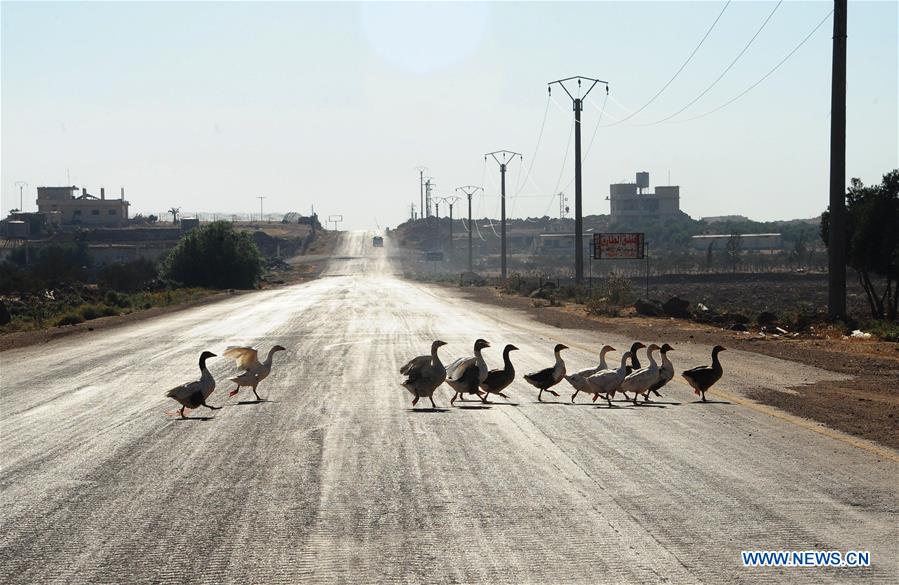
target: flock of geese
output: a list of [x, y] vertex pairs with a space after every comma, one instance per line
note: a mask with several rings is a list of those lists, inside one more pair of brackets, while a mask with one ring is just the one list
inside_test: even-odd
[[[242, 372], [229, 380], [237, 385], [235, 389], [229, 392], [229, 396], [237, 395], [241, 387], [250, 387], [258, 401], [262, 401], [257, 392], [257, 385], [271, 373], [274, 352], [286, 350], [282, 345], [275, 345], [269, 351], [266, 359], [260, 362], [258, 358], [258, 350], [250, 347], [229, 347], [223, 352], [223, 356], [234, 359]], [[166, 393], [166, 397], [172, 398], [182, 405], [180, 409], [165, 413], [169, 415], [179, 415], [182, 419], [187, 417], [185, 411], [203, 407], [213, 410], [217, 410], [221, 408], [207, 404], [206, 400], [216, 388], [216, 382], [206, 366], [207, 359], [218, 356], [211, 352], [204, 350], [199, 357], [200, 379], [183, 384], [171, 389]]]
[[[542, 401], [544, 391], [559, 397], [555, 388], [564, 378], [574, 389], [571, 402], [581, 393], [592, 395], [593, 402], [603, 397], [610, 407], [612, 399], [618, 392], [636, 405], [640, 395], [645, 403], [674, 377], [674, 367], [667, 354], [674, 349], [668, 344], [647, 346], [637, 341], [621, 357], [618, 367], [608, 367], [606, 355], [616, 349], [608, 344], [601, 348], [598, 366], [568, 374], [561, 352], [569, 348], [562, 343], [554, 347], [555, 362], [552, 366], [525, 375], [523, 380], [539, 390], [538, 401]], [[516, 373], [509, 354], [519, 348], [509, 343], [503, 349], [503, 369], [489, 369], [482, 354], [483, 349], [490, 347], [489, 342], [478, 338], [473, 345], [473, 355], [461, 357], [445, 367], [442, 363], [437, 351], [447, 343], [438, 339], [432, 343], [430, 354], [413, 358], [399, 370], [406, 377], [402, 384], [413, 396], [412, 405], [426, 397], [435, 409], [433, 394], [445, 381], [454, 392], [450, 405], [458, 399], [465, 401], [465, 395], [475, 395], [487, 404], [490, 394], [509, 399], [503, 391], [513, 383]], [[275, 345], [269, 351], [265, 360], [260, 362], [257, 349], [249, 347], [229, 347], [223, 353], [224, 357], [232, 358], [242, 371], [229, 380], [237, 385], [228, 395], [235, 396], [243, 386], [251, 388], [257, 400], [262, 401], [257, 392], [257, 387], [271, 372], [274, 353], [286, 350], [282, 345]], [[171, 389], [165, 395], [181, 404], [181, 408], [165, 414], [187, 418], [186, 413], [201, 406], [215, 411], [221, 408], [205, 402], [216, 388], [215, 380], [205, 362], [217, 355], [205, 350], [199, 357], [200, 378]], [[721, 378], [723, 371], [718, 354], [726, 349], [719, 345], [712, 349], [712, 365], [696, 367], [682, 372], [682, 376], [705, 402], [705, 393]], [[642, 367], [638, 357], [638, 350], [646, 348], [648, 366]], [[661, 365], [653, 356], [656, 351], [661, 353]]]
[[[650, 394], [661, 396], [658, 391], [674, 378], [674, 367], [667, 354], [674, 349], [668, 344], [647, 346], [637, 341], [621, 357], [618, 367], [609, 368], [605, 356], [616, 349], [606, 344], [601, 350], [598, 366], [568, 374], [561, 352], [569, 347], [558, 343], [554, 348], [555, 361], [552, 366], [525, 375], [524, 380], [539, 390], [538, 401], [542, 401], [544, 392], [559, 396], [554, 389], [564, 378], [574, 389], [572, 403], [580, 392], [591, 396], [594, 402], [601, 397], [611, 406], [612, 399], [618, 392], [636, 405], [638, 396], [643, 396], [643, 402], [650, 402]], [[461, 357], [447, 366], [443, 365], [438, 354], [439, 348], [447, 344], [439, 339], [432, 343], [430, 354], [415, 357], [399, 369], [405, 380], [400, 384], [413, 395], [412, 406], [416, 405], [421, 398], [427, 398], [435, 409], [433, 394], [445, 381], [455, 393], [449, 403], [454, 404], [457, 399], [464, 400], [466, 394], [477, 396], [486, 404], [490, 394], [508, 398], [503, 392], [515, 379], [515, 372], [509, 353], [519, 348], [511, 344], [506, 345], [503, 351], [504, 368], [489, 370], [481, 351], [490, 346], [489, 342], [478, 338], [474, 344], [474, 355]], [[681, 373], [684, 378], [705, 403], [705, 394], [721, 377], [724, 371], [717, 355], [726, 349], [718, 344], [712, 351], [712, 365], [692, 368]], [[648, 366], [642, 367], [638, 357], [638, 350], [646, 348]], [[653, 356], [656, 351], [661, 353], [661, 365]]]

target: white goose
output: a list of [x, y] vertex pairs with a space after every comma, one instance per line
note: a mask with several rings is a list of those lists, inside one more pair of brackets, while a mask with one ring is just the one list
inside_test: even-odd
[[644, 403], [649, 401], [648, 393], [651, 386], [658, 380], [659, 374], [659, 367], [653, 356], [653, 352], [659, 350], [659, 346], [655, 344], [651, 344], [647, 349], [647, 355], [649, 362], [649, 366], [634, 371], [623, 380], [620, 387], [621, 393], [634, 392], [633, 403], [637, 405], [637, 396], [641, 394], [644, 396]]
[[186, 418], [185, 409], [195, 409], [201, 406], [214, 410], [222, 408], [208, 405], [205, 401], [215, 389], [216, 385], [214, 378], [206, 367], [206, 359], [217, 356], [211, 352], [205, 351], [200, 354], [199, 364], [201, 375], [200, 379], [180, 385], [168, 391], [166, 396], [174, 399], [182, 405], [180, 409], [165, 413], [170, 415], [179, 414], [182, 419]]
[[600, 361], [597, 367], [584, 369], [570, 375], [566, 375], [565, 379], [576, 389], [570, 398], [572, 403], [579, 392], [593, 393], [587, 382], [587, 378], [601, 371], [608, 369], [606, 361], [606, 354], [616, 349], [610, 345], [606, 345], [601, 349], [600, 356]]
[[233, 358], [244, 372], [230, 380], [236, 383], [237, 387], [229, 393], [229, 397], [236, 395], [241, 387], [251, 387], [257, 400], [261, 400], [256, 391], [258, 384], [268, 376], [271, 371], [273, 354], [278, 351], [285, 351], [284, 346], [276, 345], [269, 350], [266, 360], [260, 363], [258, 359], [258, 350], [248, 347], [229, 347], [222, 353], [226, 357]]
[[593, 402], [602, 394], [611, 408], [611, 399], [618, 390], [626, 376], [628, 367], [627, 362], [632, 357], [630, 352], [626, 352], [622, 356], [619, 369], [607, 369], [600, 371], [585, 380], [589, 388], [588, 392], [593, 393]]
[[446, 368], [446, 382], [456, 392], [450, 402], [451, 406], [458, 397], [465, 401], [464, 393], [481, 395], [480, 385], [486, 378], [489, 372], [488, 367], [481, 353], [484, 348], [491, 347], [488, 341], [481, 339], [477, 339], [474, 344], [474, 356], [459, 358]]

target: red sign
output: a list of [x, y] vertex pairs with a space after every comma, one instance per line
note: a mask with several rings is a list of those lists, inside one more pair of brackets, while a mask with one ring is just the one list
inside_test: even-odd
[[644, 259], [644, 233], [599, 233], [594, 235], [593, 243], [594, 247], [593, 255], [594, 259]]

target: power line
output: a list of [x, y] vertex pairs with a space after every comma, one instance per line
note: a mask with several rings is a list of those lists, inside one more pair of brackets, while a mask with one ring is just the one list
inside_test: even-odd
[[639, 108], [624, 118], [620, 119], [616, 122], [608, 125], [615, 126], [637, 115], [656, 100], [670, 85], [674, 81], [693, 58], [717, 24], [730, 4], [732, 0], [727, 0], [716, 18], [688, 57], [669, 80], [662, 87], [653, 97]]
[[743, 48], [717, 78], [696, 97], [674, 113], [657, 121], [643, 124], [635, 124], [635, 126], [647, 126], [654, 125], [665, 122], [680, 114], [699, 100], [719, 82], [739, 60], [742, 56], [750, 47], [758, 36], [764, 29], [775, 13], [782, 4], [784, 0], [779, 0], [775, 6], [752, 37], [749, 40]]
[[748, 93], [764, 81], [776, 71], [800, 49], [829, 18], [833, 15], [834, 11], [832, 9], [788, 54], [763, 76], [756, 81], [736, 96], [717, 107], [702, 114], [689, 118], [676, 121], [679, 122], [687, 122], [696, 120], [712, 114], [728, 106]]

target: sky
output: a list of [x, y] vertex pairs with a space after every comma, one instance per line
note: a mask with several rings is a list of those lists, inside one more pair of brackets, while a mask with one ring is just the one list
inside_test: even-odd
[[[435, 197], [450, 197], [460, 185], [483, 185], [474, 203], [476, 216], [499, 216], [499, 167], [483, 154], [502, 149], [521, 152], [507, 172], [507, 211], [511, 217], [557, 215], [560, 190], [573, 201], [573, 114], [570, 98], [556, 85], [549, 97], [546, 83], [575, 74], [605, 80], [585, 98], [582, 124], [584, 214], [608, 213], [609, 183], [634, 180], [635, 171], [649, 171], [651, 185], [680, 185], [681, 208], [694, 217], [739, 213], [758, 220], [805, 218], [818, 215], [828, 204], [832, 17], [825, 22], [792, 57], [753, 90], [719, 111], [691, 120], [729, 101], [771, 70], [831, 11], [832, 2], [782, 2], [752, 43], [721, 79], [681, 114], [662, 122], [704, 92], [740, 53], [777, 5], [771, 2], [725, 2], [632, 2], [521, 3], [220, 3], [30, 3], [2, 2], [0, 13], [0, 213], [19, 206], [18, 181], [26, 181], [25, 210], [35, 210], [36, 187], [73, 184], [97, 194], [103, 185], [110, 194], [124, 187], [133, 213], [160, 213], [175, 205], [185, 212], [257, 213], [263, 195], [265, 210], [343, 215], [342, 229], [369, 229], [398, 225], [420, 201], [419, 164], [433, 177]], [[897, 2], [850, 2], [848, 16], [847, 175], [873, 184], [899, 163], [897, 104]], [[634, 116], [617, 123], [646, 104], [683, 65], [720, 13], [720, 19], [687, 65], [651, 104]]]

